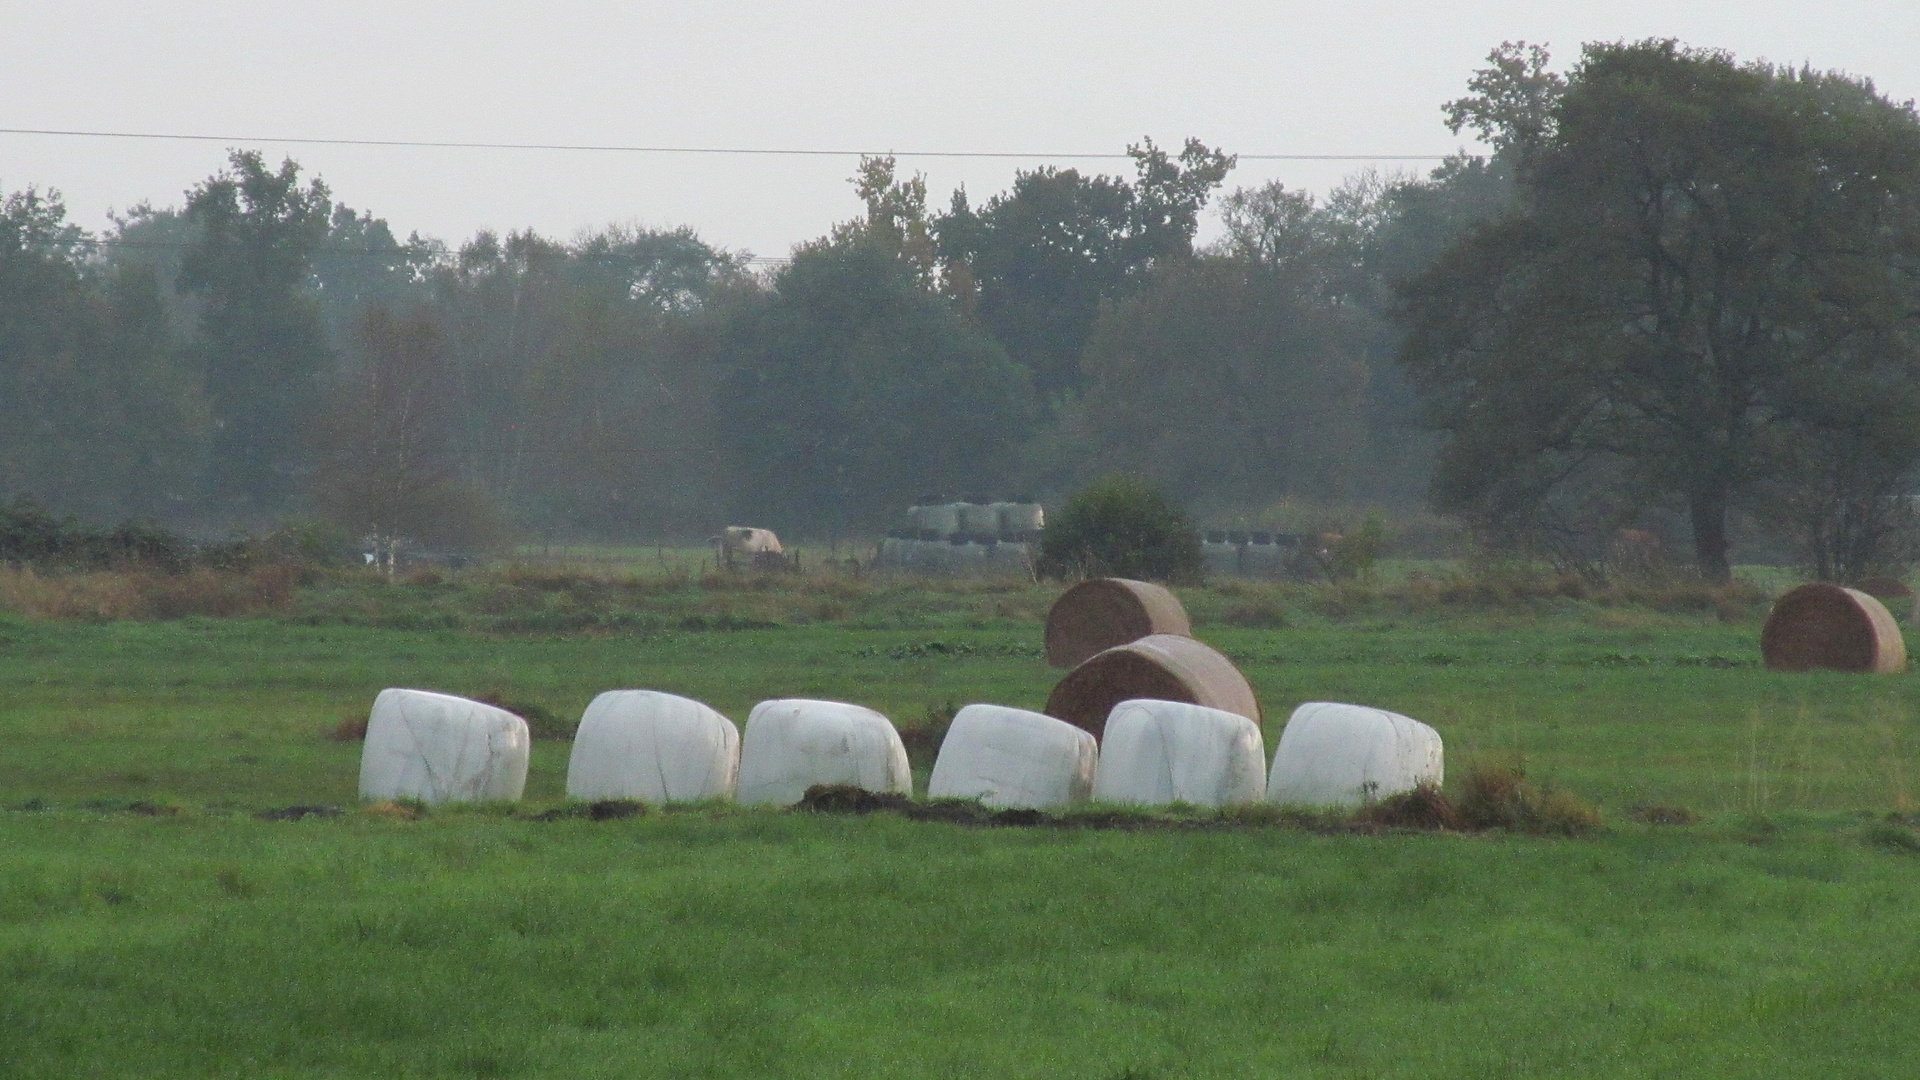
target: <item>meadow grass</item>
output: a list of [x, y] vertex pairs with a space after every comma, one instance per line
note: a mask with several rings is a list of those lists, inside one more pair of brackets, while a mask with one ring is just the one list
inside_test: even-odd
[[[903, 819], [703, 808], [614, 821], [534, 820], [560, 800], [568, 743], [536, 741], [526, 807], [439, 810], [413, 822], [354, 810], [359, 745], [329, 737], [390, 684], [502, 697], [573, 718], [600, 689], [652, 686], [704, 699], [737, 719], [766, 696], [814, 696], [868, 703], [914, 729], [971, 700], [1038, 707], [1057, 676], [1037, 655], [1046, 590], [1016, 583], [926, 588], [882, 582], [577, 581], [527, 574], [474, 581], [318, 582], [278, 617], [97, 622], [0, 620], [0, 1075], [37, 1076], [1583, 1076], [1906, 1076], [1920, 1041], [1905, 1019], [1920, 981], [1920, 834], [1911, 826], [1918, 678], [1771, 674], [1758, 665], [1759, 605], [1741, 600], [1536, 596], [1480, 604], [1338, 590], [1233, 587], [1186, 593], [1198, 633], [1239, 661], [1261, 696], [1269, 751], [1299, 701], [1350, 699], [1408, 712], [1442, 731], [1454, 785], [1471, 759], [1510, 761], [1599, 805], [1609, 827], [1584, 839], [1313, 831], [1279, 826], [1146, 830], [972, 828]], [[335, 817], [265, 822], [254, 812], [297, 804], [343, 806]], [[1687, 808], [1705, 820], [1685, 827], [1639, 825], [1644, 807]], [[933, 742], [915, 760], [923, 785]]]
[[1180, 833], [970, 829], [878, 815], [859, 819], [765, 812], [662, 814], [604, 823], [447, 813], [412, 822], [362, 816], [284, 823], [191, 813], [170, 817], [9, 814], [0, 880], [0, 1070], [14, 1076], [377, 1077], [1094, 1077], [1908, 1077], [1920, 1040], [1908, 1019], [1920, 979], [1920, 856], [1867, 830], [1810, 820], [1752, 830], [1625, 828], [1591, 841], [1411, 834], [1353, 836], [1270, 829]]

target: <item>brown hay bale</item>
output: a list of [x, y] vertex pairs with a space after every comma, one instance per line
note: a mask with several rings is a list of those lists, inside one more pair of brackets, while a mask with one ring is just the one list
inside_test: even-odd
[[1063, 677], [1052, 692], [1043, 712], [1100, 736], [1112, 707], [1123, 701], [1133, 699], [1154, 699], [1195, 704], [1244, 715], [1258, 724], [1262, 718], [1259, 705], [1247, 680], [1225, 656], [1193, 638], [1166, 634], [1157, 634], [1100, 652]]
[[1762, 631], [1761, 646], [1765, 664], [1771, 670], [1798, 671], [1821, 669], [1851, 672], [1897, 673], [1906, 669], [1906, 648], [1900, 630], [1884, 604], [1866, 593], [1830, 584], [1808, 584], [1789, 591], [1775, 602]]
[[1914, 596], [1913, 590], [1903, 582], [1894, 578], [1882, 576], [1863, 578], [1854, 584], [1853, 588], [1883, 601], [1897, 599], [1908, 599]]
[[1157, 634], [1191, 636], [1191, 621], [1180, 602], [1166, 587], [1118, 577], [1087, 580], [1070, 588], [1057, 599], [1048, 613], [1045, 629], [1045, 654], [1050, 666], [1070, 669], [1105, 650]]

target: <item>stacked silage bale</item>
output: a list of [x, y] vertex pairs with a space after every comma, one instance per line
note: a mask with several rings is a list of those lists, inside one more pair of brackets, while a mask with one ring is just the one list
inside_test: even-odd
[[955, 574], [988, 574], [1027, 575], [1044, 520], [1041, 505], [1027, 501], [992, 501], [980, 496], [953, 503], [927, 495], [907, 511], [907, 530], [890, 533], [881, 546], [878, 562], [883, 568], [930, 575]]
[[1202, 544], [1202, 560], [1205, 571], [1211, 577], [1235, 577], [1240, 575], [1240, 547], [1228, 541], [1228, 533], [1224, 530], [1211, 530], [1204, 534]]
[[1275, 540], [1274, 534], [1266, 531], [1253, 531], [1249, 537], [1249, 542], [1242, 551], [1242, 574], [1247, 577], [1259, 579], [1272, 579], [1280, 577], [1284, 573], [1286, 561], [1286, 552]]

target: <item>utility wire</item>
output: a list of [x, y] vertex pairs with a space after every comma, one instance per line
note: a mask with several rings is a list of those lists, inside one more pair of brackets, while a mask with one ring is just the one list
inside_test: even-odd
[[[0, 128], [0, 134], [107, 139], [205, 142], [233, 144], [283, 144], [410, 148], [751, 156], [942, 158], [951, 159], [1029, 159], [1124, 160], [1131, 156], [1125, 153], [1043, 153], [992, 151], [898, 151], [587, 144], [302, 137], [270, 137], [169, 133], [19, 128]], [[1233, 156], [1248, 161], [1442, 161], [1446, 154], [1328, 154], [1242, 153]]]
[[[323, 248], [314, 252], [312, 258], [362, 257], [400, 261], [411, 255], [422, 255], [425, 262], [437, 262], [456, 255], [457, 251], [412, 249], [403, 246], [391, 249]], [[187, 242], [130, 240], [107, 237], [80, 236], [54, 242], [49, 246], [67, 245], [97, 249], [153, 250], [158, 251], [187, 250], [195, 246]], [[624, 260], [615, 254], [598, 254], [568, 250], [556, 260], [616, 266], [622, 265]], [[720, 260], [753, 265], [784, 265], [792, 260], [785, 257], [769, 256], [737, 256]]]

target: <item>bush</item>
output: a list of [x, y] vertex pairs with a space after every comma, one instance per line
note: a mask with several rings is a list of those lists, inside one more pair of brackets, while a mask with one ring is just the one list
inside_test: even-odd
[[1574, 836], [1597, 830], [1602, 824], [1598, 811], [1566, 790], [1540, 786], [1528, 778], [1521, 764], [1477, 763], [1469, 769], [1456, 804], [1461, 819], [1468, 828], [1478, 830], [1499, 828], [1525, 833]]
[[1131, 477], [1112, 475], [1096, 481], [1074, 496], [1050, 521], [1043, 534], [1037, 569], [1042, 575], [1059, 578], [1114, 576], [1164, 582], [1196, 582], [1202, 575], [1200, 536], [1187, 514], [1149, 484]]

